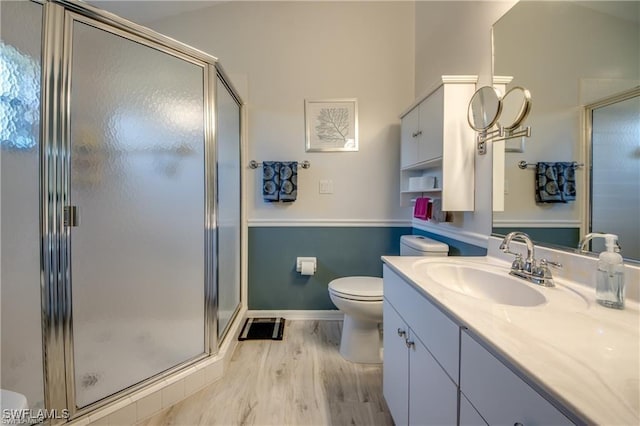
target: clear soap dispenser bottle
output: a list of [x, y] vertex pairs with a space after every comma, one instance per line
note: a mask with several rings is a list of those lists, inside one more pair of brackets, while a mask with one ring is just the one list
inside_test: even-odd
[[597, 234], [593, 233], [590, 238], [600, 237], [605, 239], [606, 250], [599, 255], [597, 270], [596, 295], [596, 301], [605, 307], [617, 309], [624, 309], [624, 268], [622, 256], [618, 253], [619, 249], [617, 242], [618, 237], [614, 234]]

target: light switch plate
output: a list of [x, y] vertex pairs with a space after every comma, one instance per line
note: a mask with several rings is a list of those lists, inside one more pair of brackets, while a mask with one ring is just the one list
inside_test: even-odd
[[319, 193], [322, 194], [332, 194], [333, 192], [333, 181], [331, 180], [327, 180], [323, 179], [319, 181]]

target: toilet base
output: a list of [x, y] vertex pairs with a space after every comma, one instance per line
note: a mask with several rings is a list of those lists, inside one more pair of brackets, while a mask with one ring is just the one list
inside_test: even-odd
[[350, 316], [345, 314], [343, 324], [340, 348], [340, 354], [349, 361], [356, 363], [362, 363], [377, 364], [382, 363], [382, 357], [381, 353], [382, 347], [382, 341], [380, 331], [378, 326], [379, 322], [355, 319]]

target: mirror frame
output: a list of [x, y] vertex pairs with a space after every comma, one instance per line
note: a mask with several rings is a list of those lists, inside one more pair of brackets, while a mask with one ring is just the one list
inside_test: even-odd
[[515, 86], [508, 90], [502, 98], [502, 106], [504, 110], [505, 100], [509, 95], [518, 91], [522, 92], [524, 98], [516, 117], [510, 125], [506, 126], [501, 126], [505, 131], [510, 132], [516, 129], [525, 121], [529, 114], [531, 110], [531, 96], [530, 91], [520, 86]]
[[[471, 128], [477, 132], [485, 132], [496, 124], [501, 114], [503, 108], [503, 104], [502, 99], [498, 90], [491, 86], [483, 86], [476, 90], [470, 100], [468, 105], [467, 118], [469, 124]], [[495, 114], [489, 124], [484, 127], [476, 127], [472, 119], [473, 111], [474, 100], [479, 100], [484, 110], [484, 100], [479, 96], [483, 92], [488, 92], [494, 94], [496, 98], [497, 104], [497, 110]]]

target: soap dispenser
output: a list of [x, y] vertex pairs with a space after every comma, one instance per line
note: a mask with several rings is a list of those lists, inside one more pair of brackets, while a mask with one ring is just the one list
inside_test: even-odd
[[601, 305], [609, 308], [620, 309], [624, 309], [624, 270], [623, 259], [619, 252], [619, 246], [617, 242], [618, 236], [614, 234], [608, 234], [595, 233], [587, 235], [585, 243], [590, 239], [597, 238], [605, 238], [606, 251], [600, 253], [597, 268], [596, 295], [596, 301]]

